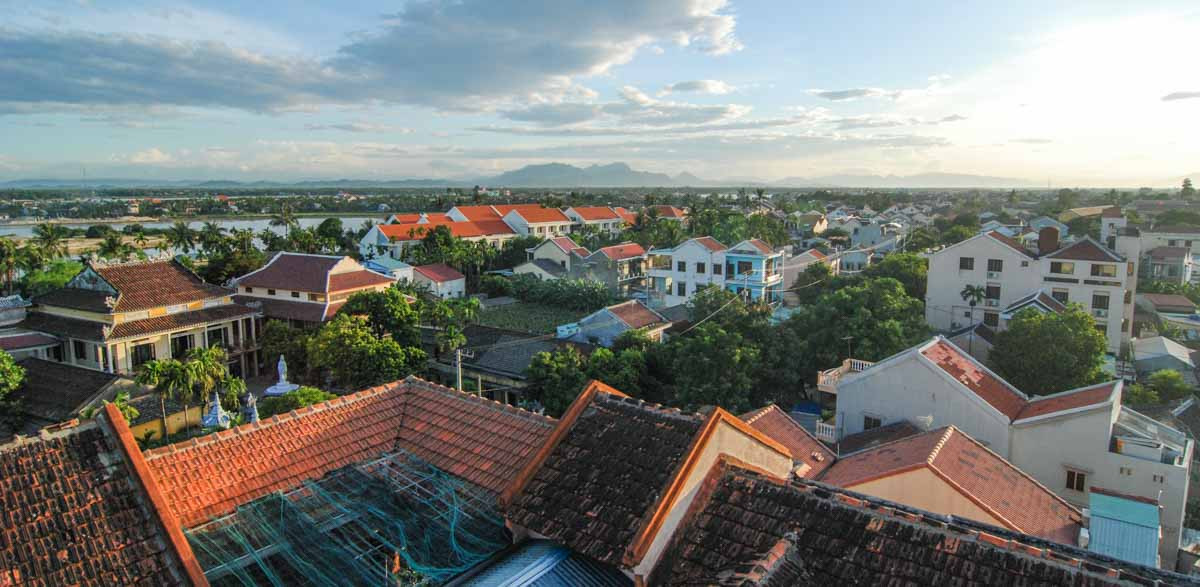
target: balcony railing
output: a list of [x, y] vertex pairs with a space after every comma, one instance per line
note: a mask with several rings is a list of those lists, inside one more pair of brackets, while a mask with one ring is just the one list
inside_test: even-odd
[[837, 394], [837, 384], [844, 375], [857, 373], [865, 370], [874, 364], [873, 362], [851, 358], [844, 360], [841, 366], [824, 371], [818, 373], [817, 386], [819, 390], [829, 393]]
[[832, 443], [836, 442], [836, 427], [834, 423], [816, 422], [816, 437], [823, 442]]

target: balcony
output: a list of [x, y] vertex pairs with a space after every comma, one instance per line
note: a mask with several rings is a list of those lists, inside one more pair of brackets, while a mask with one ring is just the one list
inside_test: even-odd
[[1112, 432], [1110, 451], [1135, 458], [1154, 461], [1175, 466], [1185, 466], [1189, 453], [1190, 440], [1184, 434], [1153, 419], [1122, 406]]
[[818, 390], [833, 394], [837, 394], [837, 385], [841, 378], [845, 375], [861, 372], [875, 364], [872, 362], [856, 359], [845, 359], [841, 366], [818, 373], [817, 384]]
[[834, 443], [837, 441], [836, 434], [836, 427], [834, 423], [816, 422], [816, 437], [821, 441], [828, 443]]

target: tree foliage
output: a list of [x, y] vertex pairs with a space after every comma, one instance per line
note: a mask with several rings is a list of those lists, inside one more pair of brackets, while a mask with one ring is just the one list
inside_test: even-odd
[[523, 301], [542, 303], [578, 311], [591, 312], [610, 305], [614, 300], [604, 283], [592, 280], [574, 279], [541, 280], [532, 275], [523, 274], [510, 277], [511, 295]]
[[863, 276], [867, 278], [893, 278], [900, 282], [909, 296], [919, 300], [924, 300], [926, 296], [928, 260], [921, 256], [911, 253], [894, 253], [884, 257], [882, 261], [868, 266], [863, 272]]
[[1031, 308], [1018, 312], [1009, 323], [1008, 328], [998, 333], [989, 357], [990, 367], [1015, 387], [1030, 395], [1045, 395], [1072, 389], [1104, 381], [1102, 367], [1107, 344], [1105, 335], [1096, 329], [1094, 318], [1079, 305], [1071, 304], [1061, 313], [1049, 312], [1043, 313]]
[[23, 385], [26, 373], [24, 368], [17, 364], [13, 357], [6, 352], [0, 350], [0, 402], [3, 402], [10, 394], [18, 389]]
[[374, 334], [366, 318], [339, 313], [333, 320], [327, 323], [307, 340], [307, 355], [310, 369], [320, 373], [328, 373], [335, 386], [344, 389], [359, 389], [401, 379], [422, 370], [426, 360], [425, 351], [415, 347], [403, 347], [390, 337], [380, 338]]
[[403, 292], [394, 287], [381, 291], [369, 291], [356, 293], [350, 296], [340, 312], [345, 314], [365, 316], [373, 332], [380, 337], [389, 336], [402, 346], [420, 346], [419, 319], [417, 311]]
[[274, 415], [286, 413], [300, 408], [337, 398], [335, 394], [329, 393], [313, 387], [303, 386], [297, 389], [279, 396], [267, 397], [258, 402], [258, 414], [260, 419], [268, 418]]
[[1156, 394], [1161, 401], [1170, 401], [1184, 398], [1192, 394], [1193, 390], [1185, 381], [1181, 373], [1170, 369], [1162, 369], [1152, 373], [1146, 378], [1145, 386]]

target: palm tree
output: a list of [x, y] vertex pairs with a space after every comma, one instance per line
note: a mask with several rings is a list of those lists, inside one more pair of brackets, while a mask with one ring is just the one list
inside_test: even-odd
[[961, 298], [968, 303], [971, 309], [971, 324], [972, 328], [968, 339], [969, 343], [968, 353], [973, 355], [973, 341], [975, 320], [974, 309], [980, 301], [984, 299], [986, 295], [986, 290], [983, 286], [966, 284], [960, 293]]
[[185, 221], [176, 221], [168, 230], [166, 234], [166, 241], [169, 247], [187, 254], [192, 251], [195, 245], [195, 234]]
[[[135, 376], [135, 382], [153, 388], [155, 394], [159, 396], [164, 439], [169, 439], [169, 432], [165, 402], [168, 398], [175, 398], [186, 389], [190, 389], [192, 385], [188, 371], [180, 361], [173, 359], [150, 360], [140, 366]], [[187, 426], [187, 414], [185, 409], [185, 426]]]
[[284, 235], [286, 239], [290, 234], [290, 229], [298, 225], [298, 221], [291, 207], [285, 203], [281, 207], [280, 212], [272, 217], [269, 224], [272, 226], [283, 227], [285, 232]]
[[106, 235], [101, 242], [97, 251], [100, 257], [107, 259], [117, 259], [124, 261], [128, 259], [132, 252], [130, 246], [124, 243], [121, 234], [113, 232]]
[[231, 232], [231, 239], [236, 250], [244, 254], [248, 254], [254, 247], [254, 241], [255, 237], [253, 229], [233, 229]]
[[216, 345], [208, 347], [195, 347], [189, 350], [184, 361], [185, 369], [189, 372], [192, 385], [189, 391], [183, 399], [186, 408], [197, 392], [200, 397], [202, 404], [222, 382], [229, 378], [228, 368], [225, 362], [226, 356], [224, 349]]
[[48, 258], [53, 259], [66, 256], [68, 252], [68, 232], [66, 228], [58, 224], [44, 223], [33, 227], [33, 240]]
[[18, 261], [20, 269], [27, 275], [34, 272], [42, 270], [46, 264], [46, 256], [42, 249], [32, 242], [28, 242], [22, 246], [18, 252]]
[[3, 274], [8, 294], [12, 294], [16, 271], [20, 264], [20, 251], [15, 242], [6, 237], [0, 237], [0, 270]]
[[149, 241], [147, 237], [143, 231], [137, 231], [133, 238], [134, 242], [139, 249], [143, 249], [147, 247]]
[[225, 237], [225, 229], [216, 222], [206, 221], [203, 225], [198, 234], [200, 243], [206, 253], [211, 253], [221, 246]]

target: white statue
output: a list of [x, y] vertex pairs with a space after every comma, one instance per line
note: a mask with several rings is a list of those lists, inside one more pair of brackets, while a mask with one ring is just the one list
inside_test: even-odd
[[279, 377], [279, 384], [287, 384], [287, 366], [285, 356], [281, 353], [277, 366]]
[[287, 382], [287, 366], [285, 357], [282, 353], [277, 364], [277, 369], [279, 377], [279, 381], [265, 390], [264, 395], [269, 397], [282, 395], [288, 392], [298, 389], [301, 386]]

